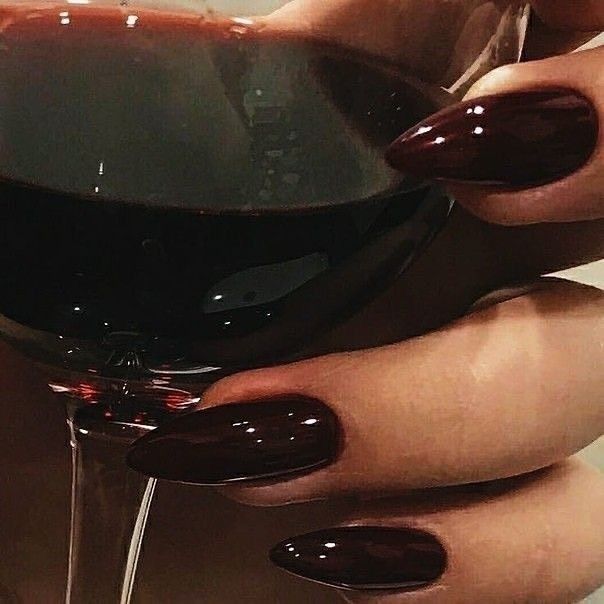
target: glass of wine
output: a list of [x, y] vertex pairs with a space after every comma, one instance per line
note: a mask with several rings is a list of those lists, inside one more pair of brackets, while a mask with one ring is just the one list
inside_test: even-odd
[[452, 202], [437, 186], [397, 174], [384, 160], [385, 149], [399, 134], [437, 109], [460, 100], [475, 80], [497, 65], [518, 61], [527, 19], [526, 3], [513, 0], [219, 0], [154, 2], [122, 0], [0, 1], [0, 331], [13, 345], [47, 368], [49, 386], [66, 405], [73, 452], [72, 524], [67, 602], [130, 602], [144, 527], [155, 483], [128, 470], [123, 462], [126, 445], [167, 418], [194, 408], [208, 384], [231, 372], [296, 358], [314, 335], [354, 312], [409, 265], [445, 221]]

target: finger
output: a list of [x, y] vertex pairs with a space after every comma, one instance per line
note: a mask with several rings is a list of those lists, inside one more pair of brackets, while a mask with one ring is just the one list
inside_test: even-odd
[[458, 205], [441, 233], [407, 270], [386, 290], [365, 306], [362, 310], [334, 328], [313, 338], [312, 345], [304, 350], [304, 357], [316, 356], [336, 351], [347, 351], [380, 346], [397, 342], [432, 331], [465, 314], [470, 306], [480, 297], [489, 292], [514, 283], [533, 282], [538, 276], [604, 258], [604, 220], [560, 224], [544, 223], [510, 228], [485, 222], [473, 216]]
[[[240, 480], [252, 481], [246, 486], [229, 488], [229, 494], [239, 500], [258, 505], [272, 505], [345, 494], [398, 492], [403, 489], [473, 482], [514, 475], [551, 464], [588, 444], [602, 432], [604, 420], [601, 398], [604, 378], [601, 374], [604, 294], [579, 285], [553, 285], [471, 316], [443, 332], [392, 346], [350, 354], [333, 355], [285, 366], [240, 374], [217, 383], [204, 397], [207, 408], [164, 425], [139, 441], [129, 455], [129, 463], [137, 470], [161, 478], [207, 484], [225, 484]], [[269, 484], [253, 482], [259, 479], [271, 479]]]
[[573, 3], [566, 0], [532, 0], [531, 3], [533, 7], [542, 19], [551, 27], [559, 29], [572, 29], [589, 32], [604, 29], [604, 4], [599, 0], [573, 0]]
[[504, 66], [493, 71], [473, 85], [464, 102], [439, 112], [402, 135], [389, 149], [389, 159], [393, 166], [419, 176], [444, 180], [458, 201], [485, 220], [506, 224], [593, 219], [604, 216], [604, 156], [600, 124], [604, 109], [604, 48], [524, 64]]
[[598, 31], [581, 31], [553, 28], [545, 23], [533, 12], [530, 17], [528, 29], [522, 55], [523, 61], [539, 60], [550, 56], [572, 52], [597, 36]]
[[431, 493], [415, 502], [386, 502], [366, 509], [344, 526], [286, 539], [272, 550], [271, 559], [279, 566], [303, 578], [353, 590], [343, 593], [347, 601], [386, 604], [409, 602], [437, 604], [443, 602], [507, 604], [511, 602], [546, 602], [550, 604], [575, 602], [595, 590], [604, 580], [604, 480], [599, 472], [579, 461], [573, 460], [549, 470], [497, 484], [478, 486], [475, 494], [462, 494], [458, 491]]
[[493, 36], [497, 31], [497, 38], [506, 42], [497, 45], [496, 56], [497, 64], [516, 61], [518, 57], [518, 39], [523, 17], [526, 13], [526, 4], [518, 0], [424, 0], [420, 3], [410, 0], [387, 0], [380, 2], [368, 0], [338, 0], [330, 3], [319, 0], [291, 0], [259, 21], [262, 26], [276, 32], [301, 34], [334, 42], [347, 48], [359, 50], [401, 66], [408, 72], [426, 82], [444, 86], [457, 81], [468, 70], [468, 60], [488, 57], [493, 46]]

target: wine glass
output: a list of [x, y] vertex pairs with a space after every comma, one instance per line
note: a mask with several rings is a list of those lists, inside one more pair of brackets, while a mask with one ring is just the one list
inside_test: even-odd
[[126, 445], [167, 418], [196, 407], [206, 386], [231, 372], [298, 358], [314, 336], [360, 308], [411, 263], [445, 222], [452, 202], [437, 186], [398, 174], [384, 160], [385, 149], [399, 134], [434, 111], [461, 99], [472, 83], [495, 66], [519, 60], [527, 17], [525, 2], [510, 0], [401, 0], [397, 3], [362, 0], [207, 0], [202, 3], [89, 0], [1, 1], [0, 97], [0, 331], [5, 338], [47, 369], [49, 386], [66, 405], [73, 453], [73, 487], [68, 602], [130, 602], [144, 527], [156, 482], [129, 471], [122, 462]]

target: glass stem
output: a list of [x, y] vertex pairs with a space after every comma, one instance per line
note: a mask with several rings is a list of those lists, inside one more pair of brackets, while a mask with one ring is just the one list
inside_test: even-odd
[[128, 604], [131, 600], [143, 536], [156, 482], [129, 469], [124, 462], [127, 445], [134, 439], [129, 431], [127, 438], [119, 438], [107, 428], [107, 421], [97, 428], [88, 420], [80, 423], [78, 412], [81, 407], [71, 399], [67, 402], [67, 420], [70, 431], [72, 452], [72, 499], [69, 561], [66, 604], [108, 603]]

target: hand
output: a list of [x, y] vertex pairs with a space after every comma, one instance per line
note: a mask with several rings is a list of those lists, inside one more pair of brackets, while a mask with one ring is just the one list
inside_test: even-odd
[[[274, 562], [304, 578], [353, 589], [344, 593], [349, 601], [402, 602], [568, 602], [580, 599], [604, 581], [604, 479], [594, 470], [569, 456], [599, 436], [604, 428], [602, 360], [604, 294], [590, 288], [553, 280], [541, 281], [510, 291], [444, 328], [418, 338], [404, 339], [435, 328], [463, 312], [486, 291], [603, 255], [602, 221], [522, 226], [513, 229], [482, 223], [460, 209], [432, 247], [391, 290], [343, 326], [326, 335], [310, 353], [383, 345], [377, 348], [321, 356], [285, 366], [243, 373], [220, 381], [205, 394], [201, 410], [159, 428], [137, 444], [130, 454], [131, 465], [147, 473], [172, 480], [221, 485], [226, 495], [250, 505], [273, 505], [329, 498], [335, 508], [344, 494], [358, 497], [356, 512], [343, 518], [340, 525], [303, 535], [286, 535], [271, 553]], [[513, 223], [588, 218], [601, 214], [601, 149], [594, 149], [579, 172], [561, 177], [557, 182], [512, 193], [473, 185], [459, 188], [462, 204], [492, 221]], [[555, 81], [557, 86], [580, 88], [599, 112], [604, 103], [602, 84], [594, 87], [601, 50], [511, 68], [487, 77], [473, 91]], [[592, 9], [593, 23], [582, 22], [581, 26], [602, 27], [601, 17]]]
[[[449, 108], [427, 119], [401, 136], [390, 148], [389, 157], [393, 165], [412, 174], [445, 181], [457, 200], [483, 219], [505, 224], [594, 219], [604, 217], [604, 164], [600, 124], [604, 109], [604, 47], [591, 50], [495, 69], [476, 83], [466, 96], [466, 102]], [[568, 24], [593, 29], [604, 27], [604, 10], [599, 3], [581, 2], [585, 9], [556, 0], [540, 0], [534, 5], [557, 26], [566, 15]]]

